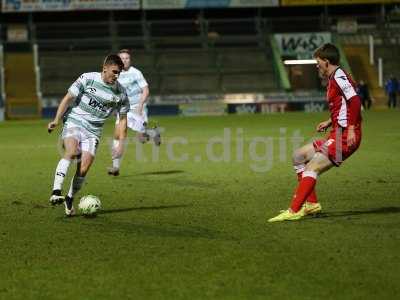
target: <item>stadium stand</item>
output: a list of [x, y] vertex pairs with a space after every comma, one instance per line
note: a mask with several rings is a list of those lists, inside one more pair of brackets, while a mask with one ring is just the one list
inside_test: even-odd
[[[72, 51], [85, 50], [98, 50], [103, 49], [105, 50], [110, 49], [110, 45], [112, 42], [112, 32], [110, 28], [110, 24], [106, 22], [98, 22], [94, 23], [86, 22], [85, 23], [77, 22], [61, 23], [63, 22], [49, 23], [38, 23], [34, 24], [34, 41], [38, 43], [41, 49], [46, 50], [62, 51], [68, 50]], [[83, 28], [85, 28], [85, 34], [79, 34]]]
[[398, 48], [400, 45], [400, 43], [395, 46], [390, 47], [386, 44], [387, 45], [381, 45], [376, 47], [376, 55], [377, 57], [381, 57], [383, 61], [383, 76], [386, 80], [387, 79], [392, 75], [398, 78], [400, 78], [400, 53]]
[[[39, 63], [41, 74], [41, 93], [44, 98], [60, 98], [74, 79], [83, 72], [99, 70], [104, 55], [122, 48], [133, 49], [133, 62], [144, 74], [151, 86], [151, 95], [186, 94], [261, 93], [292, 91], [283, 85], [277, 66], [272, 59], [271, 38], [273, 33], [303, 32], [331, 32], [333, 36], [340, 35], [340, 39], [356, 79], [365, 77], [374, 90], [377, 85], [377, 68], [369, 66], [367, 54], [368, 35], [372, 32], [377, 39], [387, 43], [387, 38], [380, 38], [387, 25], [381, 14], [360, 8], [350, 17], [358, 23], [357, 33], [341, 35], [338, 31], [338, 21], [349, 16], [332, 8], [321, 8], [304, 9], [300, 14], [295, 8], [285, 9], [285, 16], [277, 15], [275, 10], [181, 10], [174, 11], [174, 15], [156, 11], [115, 13], [107, 12], [97, 14], [85, 13], [74, 14], [70, 21], [59, 22], [50, 16], [39, 15], [30, 20], [30, 42], [39, 46]], [[385, 78], [387, 73], [395, 73], [399, 68], [394, 47], [387, 47], [382, 44], [377, 44], [376, 53], [384, 58]], [[391, 22], [399, 22], [397, 15], [387, 15]]]
[[344, 48], [353, 74], [354, 80], [358, 81], [362, 80], [368, 84], [371, 95], [374, 100], [374, 107], [383, 106], [385, 102], [385, 94], [383, 89], [379, 85], [378, 73], [375, 66], [370, 65], [369, 58], [369, 50], [367, 45], [348, 45]]
[[61, 96], [65, 94], [70, 84], [81, 74], [90, 70], [93, 71], [100, 70], [102, 62], [104, 58], [104, 52], [98, 51], [71, 51], [67, 52], [63, 51], [53, 51], [41, 52], [39, 51], [39, 63], [41, 71], [41, 88], [43, 96]]
[[257, 21], [253, 19], [219, 20], [207, 20], [204, 26], [208, 29], [206, 35], [201, 29], [202, 25], [193, 20], [161, 21], [148, 21], [144, 27], [138, 23], [116, 22], [117, 33], [113, 33], [107, 23], [91, 24], [85, 25], [91, 34], [74, 38], [76, 29], [83, 24], [74, 24], [71, 28], [62, 23], [53, 26], [47, 23], [36, 24], [35, 28], [41, 32], [36, 35], [36, 41], [39, 46], [39, 61], [42, 77], [41, 89], [44, 97], [60, 97], [66, 90], [69, 84], [80, 74], [89, 70], [98, 70], [104, 56], [116, 47], [133, 49], [133, 64], [141, 70], [149, 82], [152, 95], [170, 94], [264, 92], [276, 90], [278, 86], [272, 61], [270, 47], [265, 37], [260, 33]]
[[[0, 44], [0, 110], [3, 110], [4, 106], [4, 102], [5, 98], [4, 89], [5, 82], [4, 73], [4, 57], [3, 46], [4, 45]], [[2, 116], [2, 114], [0, 117], [1, 120]]]
[[[345, 52], [352, 69], [353, 75], [356, 80], [363, 80], [367, 82], [369, 86], [371, 94], [374, 100], [374, 106], [382, 107], [386, 106], [386, 96], [383, 87], [379, 86], [378, 67], [378, 59], [381, 58], [383, 62], [383, 81], [387, 80], [392, 75], [400, 78], [400, 53], [398, 50], [400, 43], [400, 37], [397, 32], [396, 28], [396, 24], [386, 24], [387, 28], [374, 28], [368, 26], [358, 34], [349, 34], [341, 35], [340, 39], [344, 47]], [[374, 65], [370, 65], [369, 48], [369, 39], [372, 35], [374, 42]]]
[[[268, 52], [264, 49], [251, 48], [231, 49], [222, 49], [215, 50], [172, 50], [147, 52], [143, 50], [133, 51], [133, 62], [144, 74], [151, 85], [153, 94], [172, 93], [180, 94], [201, 93], [242, 92], [249, 92], [253, 91], [262, 92], [276, 89], [277, 85], [272, 63], [268, 58]], [[40, 53], [40, 65], [42, 76], [42, 92], [44, 96], [60, 96], [74, 79], [82, 73], [91, 70], [99, 70], [106, 51], [71, 51], [67, 52], [47, 51]], [[68, 56], [68, 60], [63, 59]]]
[[6, 111], [7, 118], [19, 119], [17, 118], [37, 118], [41, 116], [41, 103], [38, 98], [36, 92], [36, 78], [34, 70], [34, 58], [32, 53], [28, 52], [22, 52], [20, 53], [10, 53], [5, 56], [5, 67], [7, 79], [5, 82], [5, 87], [7, 92]]

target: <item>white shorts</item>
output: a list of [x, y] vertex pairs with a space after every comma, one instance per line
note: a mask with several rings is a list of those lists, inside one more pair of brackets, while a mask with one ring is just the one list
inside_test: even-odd
[[[138, 106], [138, 104], [131, 106], [129, 111], [127, 114], [127, 127], [137, 132], [144, 133], [145, 131], [145, 125], [148, 121], [147, 109], [148, 108], [144, 107], [142, 116], [138, 114], [135, 112]], [[116, 124], [120, 123], [119, 122], [119, 115], [117, 115]]]
[[80, 155], [83, 151], [90, 153], [94, 157], [99, 143], [99, 139], [91, 133], [84, 128], [77, 125], [73, 123], [65, 122], [62, 133], [62, 139], [69, 138], [75, 138], [78, 142], [78, 152]]

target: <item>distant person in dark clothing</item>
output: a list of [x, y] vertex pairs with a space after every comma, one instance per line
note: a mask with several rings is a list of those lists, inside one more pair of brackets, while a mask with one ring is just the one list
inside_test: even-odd
[[388, 107], [391, 108], [391, 107], [396, 108], [397, 100], [397, 94], [399, 90], [399, 83], [397, 79], [392, 75], [386, 83], [385, 86], [386, 93], [388, 94]]
[[361, 99], [363, 108], [367, 110], [370, 109], [372, 102], [369, 93], [368, 85], [362, 80], [360, 80], [358, 85], [357, 86], [357, 92]]

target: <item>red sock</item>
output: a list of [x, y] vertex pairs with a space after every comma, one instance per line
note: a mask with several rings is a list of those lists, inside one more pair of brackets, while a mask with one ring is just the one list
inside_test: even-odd
[[297, 189], [292, 201], [291, 205], [291, 209], [295, 212], [298, 212], [303, 204], [314, 189], [316, 183], [316, 179], [317, 175], [315, 172], [306, 172], [305, 175], [300, 182]]
[[[315, 187], [310, 194], [307, 199], [307, 202], [314, 203], [318, 203], [317, 194], [316, 196]], [[302, 178], [303, 172], [299, 172], [301, 173], [297, 173], [297, 177], [299, 182], [300, 182]]]
[[315, 187], [310, 194], [307, 199], [307, 202], [314, 203], [318, 203], [317, 194], [316, 196]]

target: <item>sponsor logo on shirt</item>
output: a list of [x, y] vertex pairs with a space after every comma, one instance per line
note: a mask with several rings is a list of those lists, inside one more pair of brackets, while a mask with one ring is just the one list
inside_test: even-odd
[[105, 113], [107, 113], [107, 105], [103, 104], [92, 98], [90, 98], [89, 101], [88, 105], [96, 109], [100, 110]]

